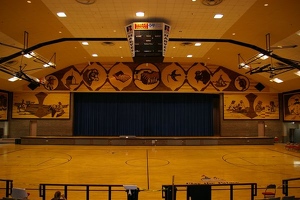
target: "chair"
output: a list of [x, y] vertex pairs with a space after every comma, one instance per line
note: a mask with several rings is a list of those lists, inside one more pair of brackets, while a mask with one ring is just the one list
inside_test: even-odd
[[271, 184], [267, 185], [267, 186], [264, 192], [261, 193], [264, 195], [264, 198], [271, 198], [275, 197], [276, 193], [276, 185], [274, 184]]
[[30, 194], [26, 192], [26, 189], [22, 188], [12, 188], [12, 190], [11, 197], [16, 200], [27, 200], [29, 195]]

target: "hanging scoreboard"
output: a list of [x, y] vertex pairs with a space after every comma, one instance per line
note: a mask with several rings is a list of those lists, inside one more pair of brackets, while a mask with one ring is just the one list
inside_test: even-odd
[[165, 54], [166, 48], [169, 38], [170, 26], [164, 23], [141, 22], [137, 22], [126, 26], [125, 28], [131, 52], [134, 62], [162, 62]]

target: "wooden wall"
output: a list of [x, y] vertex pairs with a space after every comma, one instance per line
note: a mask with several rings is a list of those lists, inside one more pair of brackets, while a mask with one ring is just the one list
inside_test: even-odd
[[[260, 83], [249, 79], [243, 75], [220, 66], [207, 66], [202, 63], [161, 63], [157, 64], [141, 63], [91, 63], [90, 65], [84, 64], [73, 65], [59, 71], [50, 74], [43, 79], [45, 84], [32, 91], [25, 85], [21, 92], [32, 92], [36, 93], [41, 92], [70, 92], [71, 96], [71, 100], [70, 119], [12, 119], [9, 116], [9, 137], [29, 136], [32, 120], [36, 122], [38, 136], [47, 136], [51, 135], [60, 136], [72, 136], [73, 129], [72, 102], [72, 94], [76, 92], [173, 92], [186, 93], [184, 92], [199, 93], [213, 93], [217, 94], [232, 93], [245, 94], [254, 93], [258, 94], [263, 93], [272, 93], [274, 96], [274, 89], [264, 86]], [[283, 131], [283, 123], [281, 119], [240, 119], [224, 120], [223, 115], [223, 105], [220, 101], [220, 109], [218, 114], [220, 126], [216, 128], [215, 136], [235, 137], [258, 136], [258, 124], [262, 122], [265, 124], [265, 136], [274, 136], [282, 138]]]

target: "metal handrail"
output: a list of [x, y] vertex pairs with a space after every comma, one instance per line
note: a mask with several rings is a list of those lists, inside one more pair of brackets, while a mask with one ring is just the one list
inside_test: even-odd
[[5, 189], [5, 197], [9, 197], [10, 194], [11, 196], [13, 185], [13, 180], [7, 179], [0, 179], [0, 181], [5, 182], [5, 186], [6, 184]]
[[[254, 200], [254, 197], [257, 196], [257, 183], [240, 183], [236, 182], [234, 183], [226, 182], [224, 183], [197, 183], [178, 185], [162, 185], [162, 198], [165, 198], [164, 191], [165, 191], [164, 188], [171, 187], [172, 187], [174, 191], [174, 188], [181, 187], [185, 187], [186, 189], [190, 186], [225, 186], [229, 186], [230, 198], [230, 200], [233, 200], [233, 196], [234, 186], [248, 185], [252, 187], [250, 188], [251, 192], [251, 195], [250, 193], [251, 199], [252, 200]], [[174, 196], [174, 192], [172, 196], [173, 198]]]
[[282, 192], [285, 196], [289, 196], [288, 191], [288, 187], [289, 189], [288, 184], [290, 181], [300, 180], [300, 178], [291, 178], [289, 179], [283, 179], [282, 182]]
[[[42, 197], [42, 200], [46, 200], [46, 186], [60, 186], [64, 187], [64, 195], [67, 200], [68, 192], [68, 187], [71, 186], [76, 186], [85, 187], [86, 196], [86, 200], [89, 200], [89, 197], [90, 187], [107, 187], [108, 195], [108, 200], [111, 200], [111, 194], [113, 190], [112, 189], [112, 188], [117, 187], [124, 187], [124, 185], [118, 185], [100, 184], [48, 184], [44, 183], [39, 185], [39, 197]], [[124, 189], [120, 191], [126, 191]], [[119, 191], [121, 190], [117, 190]]]

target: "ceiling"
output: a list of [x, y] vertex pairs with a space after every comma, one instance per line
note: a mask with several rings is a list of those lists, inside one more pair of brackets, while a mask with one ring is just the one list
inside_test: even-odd
[[[111, 0], [107, 1], [101, 0], [1, 0], [0, 17], [0, 89], [10, 91], [17, 91], [24, 85], [29, 83], [23, 80], [12, 82], [7, 80], [20, 70], [31, 77], [41, 78], [49, 74], [75, 64], [95, 62], [133, 62], [129, 46], [126, 39], [125, 26], [134, 22], [164, 22], [171, 26], [164, 62], [202, 62], [208, 67], [212, 65], [220, 65], [245, 75], [249, 78], [271, 87], [273, 92], [285, 92], [300, 89], [299, 84], [300, 77], [294, 74], [300, 69], [299, 63], [300, 59], [300, 0], [195, 0]], [[32, 48], [45, 61], [55, 62], [56, 67], [44, 68], [41, 62], [21, 56], [22, 51], [27, 53]], [[259, 53], [258, 49], [270, 55], [268, 59], [263, 61], [259, 59], [250, 63], [248, 69], [239, 68], [239, 64], [248, 60]], [[271, 69], [280, 74], [273, 76], [282, 79], [283, 83], [270, 82]], [[267, 64], [271, 64], [260, 71], [269, 70], [266, 72], [249, 74], [249, 69], [257, 69]], [[102, 38], [102, 41], [90, 41], [88, 46], [82, 45], [83, 38]], [[45, 42], [56, 40], [66, 37], [66, 41], [45, 45]], [[145, 17], [134, 16], [137, 11], [144, 11]], [[65, 12], [67, 17], [59, 18], [56, 12]], [[223, 19], [214, 19], [214, 15], [219, 13], [223, 14]], [[202, 42], [200, 47], [193, 46], [196, 41]], [[282, 73], [281, 67], [288, 68], [289, 71]], [[110, 41], [113, 44], [103, 44], [103, 41]], [[233, 44], [237, 41], [247, 45]], [[298, 45], [292, 48], [284, 48], [292, 45]], [[188, 53], [194, 56], [187, 59]], [[92, 57], [95, 52], [99, 57]], [[213, 39], [207, 41], [203, 39]]]

